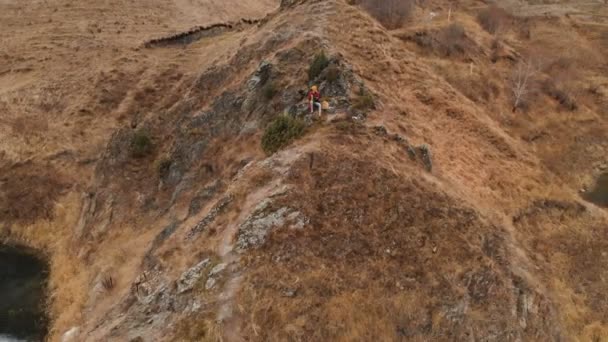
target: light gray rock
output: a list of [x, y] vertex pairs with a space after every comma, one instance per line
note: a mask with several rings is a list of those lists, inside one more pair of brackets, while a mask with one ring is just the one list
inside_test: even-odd
[[226, 269], [227, 265], [226, 263], [221, 263], [217, 265], [209, 272], [209, 277], [213, 277], [224, 271]]
[[273, 211], [269, 210], [271, 202], [271, 199], [266, 199], [257, 206], [253, 213], [239, 228], [239, 232], [236, 244], [237, 250], [242, 252], [244, 250], [262, 245], [265, 241], [268, 234], [274, 229], [280, 227], [287, 226], [294, 229], [302, 229], [309, 221], [299, 212], [291, 208], [286, 207], [282, 207]]
[[78, 336], [80, 332], [80, 328], [78, 327], [73, 327], [68, 330], [68, 331], [64, 333], [62, 337], [61, 342], [68, 342], [77, 341]]
[[193, 289], [198, 280], [203, 276], [203, 272], [210, 262], [209, 258], [203, 260], [183, 273], [177, 283], [177, 290], [178, 294], [186, 292]]
[[218, 281], [214, 278], [208, 278], [207, 283], [206, 281], [205, 288], [206, 290], [210, 290], [214, 288], [217, 282]]

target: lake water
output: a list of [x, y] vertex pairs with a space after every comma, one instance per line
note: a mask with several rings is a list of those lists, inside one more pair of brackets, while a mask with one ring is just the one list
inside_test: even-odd
[[598, 178], [592, 190], [586, 193], [584, 197], [588, 200], [600, 206], [608, 207], [608, 173], [602, 173]]
[[41, 259], [35, 256], [34, 252], [24, 248], [0, 245], [0, 342], [11, 341], [42, 341], [46, 333], [47, 325], [45, 314], [46, 292], [46, 283], [48, 275], [48, 265]]
[[4, 335], [0, 334], [0, 342], [27, 342], [27, 340], [18, 339], [7, 335]]

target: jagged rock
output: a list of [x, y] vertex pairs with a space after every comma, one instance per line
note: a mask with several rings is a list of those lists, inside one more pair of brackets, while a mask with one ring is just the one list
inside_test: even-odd
[[207, 290], [213, 289], [215, 287], [217, 280], [214, 278], [209, 278], [206, 283], [205, 288]]
[[293, 229], [302, 229], [308, 221], [300, 212], [290, 208], [282, 207], [273, 211], [269, 210], [272, 201], [268, 199], [258, 205], [254, 211], [243, 224], [239, 227], [239, 231], [236, 245], [238, 250], [241, 251], [262, 245], [265, 241], [267, 236], [272, 229], [289, 224]]
[[214, 221], [218, 214], [219, 214], [231, 203], [233, 198], [229, 194], [229, 196], [222, 198], [200, 222], [194, 227], [192, 229], [187, 235], [186, 239], [192, 239], [196, 235], [204, 230], [210, 223]]
[[213, 183], [206, 187], [197, 194], [191, 201], [189, 209], [189, 215], [197, 214], [203, 207], [205, 203], [211, 199], [221, 186], [221, 182], [215, 180]]
[[224, 271], [226, 269], [227, 265], [226, 263], [221, 263], [217, 265], [209, 272], [208, 276], [210, 277], [213, 277]]
[[64, 333], [62, 337], [61, 342], [68, 342], [77, 341], [78, 336], [80, 332], [80, 328], [78, 327], [73, 327], [68, 330], [68, 331]]
[[247, 86], [249, 90], [253, 90], [259, 86], [265, 84], [270, 78], [272, 71], [272, 64], [267, 61], [262, 61], [254, 74], [247, 82]]
[[177, 283], [177, 293], [180, 294], [193, 289], [198, 280], [203, 276], [203, 272], [210, 262], [209, 258], [203, 260], [182, 274], [180, 278]]
[[214, 266], [212, 270], [208, 273], [208, 278], [205, 287], [208, 290], [214, 288], [217, 283], [217, 279], [220, 273], [221, 273], [226, 269], [227, 265], [226, 263], [221, 263], [215, 266]]

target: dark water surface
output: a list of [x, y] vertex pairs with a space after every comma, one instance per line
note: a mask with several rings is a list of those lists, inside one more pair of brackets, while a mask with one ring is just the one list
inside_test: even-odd
[[608, 207], [608, 173], [604, 173], [599, 176], [593, 189], [584, 196], [589, 201], [594, 203], [600, 206]]
[[30, 250], [23, 248], [0, 245], [0, 342], [13, 340], [42, 341], [46, 333], [47, 323], [44, 311], [44, 305], [46, 301], [46, 283], [48, 275], [48, 266], [45, 261], [39, 258]]

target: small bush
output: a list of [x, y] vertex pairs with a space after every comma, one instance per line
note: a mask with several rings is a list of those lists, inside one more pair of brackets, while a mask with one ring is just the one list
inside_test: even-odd
[[544, 92], [559, 102], [562, 106], [571, 111], [575, 111], [578, 107], [576, 101], [573, 96], [572, 96], [564, 89], [559, 86], [552, 80], [546, 80], [542, 85]]
[[138, 130], [133, 136], [131, 142], [131, 155], [136, 158], [141, 158], [146, 156], [151, 153], [153, 149], [153, 145], [152, 140], [149, 134], [146, 130]]
[[278, 92], [278, 88], [276, 83], [271, 81], [265, 84], [262, 90], [264, 96], [267, 100], [271, 100]]
[[337, 81], [340, 75], [340, 71], [338, 67], [337, 66], [332, 64], [327, 69], [326, 73], [325, 78], [327, 81], [332, 83]]
[[375, 106], [374, 100], [373, 96], [362, 88], [361, 87], [358, 94], [353, 101], [352, 105], [352, 109], [353, 108], [357, 110], [364, 110], [373, 109]]
[[305, 131], [305, 125], [302, 120], [282, 115], [272, 121], [266, 129], [262, 138], [262, 149], [268, 154], [272, 154], [301, 136]]
[[324, 52], [320, 52], [320, 53], [316, 55], [311, 64], [309, 70], [308, 74], [309, 78], [311, 81], [317, 78], [325, 68], [329, 65], [329, 61], [327, 57]]
[[361, 0], [360, 5], [385, 27], [388, 29], [396, 29], [403, 26], [407, 18], [409, 18], [412, 13], [414, 8], [415, 0]]
[[456, 53], [463, 53], [465, 48], [464, 44], [466, 36], [465, 30], [463, 26], [457, 23], [453, 23], [446, 27], [441, 30], [438, 37], [439, 45], [438, 47], [439, 53], [445, 56], [450, 56]]
[[166, 178], [169, 174], [172, 163], [173, 162], [169, 159], [163, 159], [159, 162], [158, 167], [159, 177], [162, 179]]
[[510, 16], [507, 11], [495, 5], [492, 5], [481, 11], [478, 15], [477, 19], [481, 26], [488, 32], [492, 34], [496, 34], [505, 29], [508, 24]]

